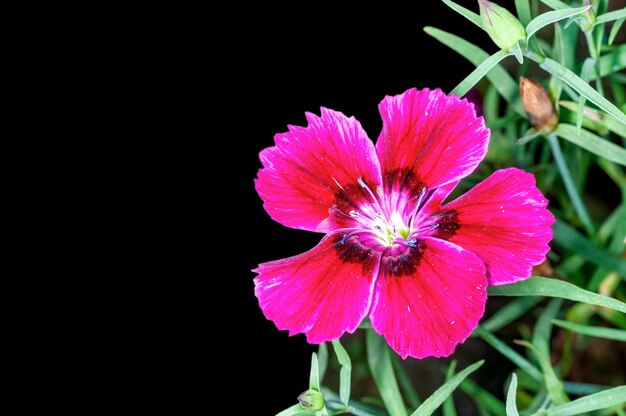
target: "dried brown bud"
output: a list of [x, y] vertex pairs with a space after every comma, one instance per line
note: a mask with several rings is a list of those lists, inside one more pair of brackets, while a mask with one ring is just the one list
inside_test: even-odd
[[554, 272], [548, 259], [547, 259], [543, 262], [534, 266], [531, 273], [532, 276], [541, 276], [546, 277], [553, 276]]
[[546, 90], [538, 83], [521, 76], [519, 85], [522, 101], [531, 125], [535, 130], [542, 131], [553, 131], [558, 121], [554, 106]]

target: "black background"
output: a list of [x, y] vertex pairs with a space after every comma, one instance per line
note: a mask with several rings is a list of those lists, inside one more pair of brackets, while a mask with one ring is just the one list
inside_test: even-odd
[[[441, 2], [435, 0], [420, 2], [408, 9], [398, 5], [377, 4], [373, 7], [359, 4], [350, 10], [338, 10], [330, 6], [311, 5], [306, 10], [284, 9], [253, 22], [254, 30], [230, 50], [224, 66], [240, 76], [228, 85], [235, 86], [228, 92], [234, 116], [227, 137], [220, 138], [234, 147], [230, 156], [235, 159], [237, 168], [225, 175], [234, 181], [229, 186], [238, 216], [229, 223], [230, 251], [235, 257], [225, 276], [220, 276], [228, 286], [227, 297], [232, 316], [221, 316], [216, 319], [225, 323], [225, 329], [216, 338], [215, 342], [222, 343], [232, 366], [222, 380], [233, 380], [224, 389], [237, 391], [237, 396], [259, 410], [254, 414], [271, 415], [293, 404], [297, 395], [307, 388], [310, 354], [315, 348], [307, 344], [303, 335], [290, 337], [265, 319], [254, 295], [253, 270], [258, 264], [305, 252], [319, 242], [321, 235], [287, 228], [271, 220], [255, 190], [253, 181], [260, 166], [258, 151], [273, 144], [273, 134], [286, 131], [288, 124], [305, 125], [304, 112], [319, 113], [319, 107], [324, 106], [358, 118], [371, 139], [376, 140], [382, 126], [377, 107], [385, 95], [396, 95], [410, 88], [439, 87], [447, 93], [475, 68], [469, 62], [425, 33], [423, 26], [434, 26], [462, 37], [492, 53], [497, 50], [485, 33]], [[469, 9], [478, 11], [477, 1], [458, 1]], [[501, 1], [501, 5], [512, 10], [513, 1]]]

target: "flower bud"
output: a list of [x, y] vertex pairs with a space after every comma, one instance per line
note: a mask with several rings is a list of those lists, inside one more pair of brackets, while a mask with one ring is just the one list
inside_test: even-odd
[[314, 389], [309, 389], [298, 396], [298, 400], [301, 407], [305, 410], [310, 410], [317, 411], [322, 409], [325, 404], [325, 400], [323, 395], [318, 391]]
[[[578, 17], [578, 22], [582, 31], [586, 32], [592, 30], [596, 22], [596, 16], [594, 11], [592, 7], [590, 7]], [[589, 0], [585, 0], [584, 6], [590, 6]]]
[[554, 106], [546, 90], [538, 83], [521, 76], [519, 85], [521, 98], [531, 125], [536, 131], [552, 131], [556, 127], [558, 120]]
[[485, 0], [479, 0], [480, 15], [483, 27], [497, 46], [507, 52], [517, 45], [520, 40], [526, 40], [526, 33], [524, 28], [517, 18], [504, 8], [492, 2]]

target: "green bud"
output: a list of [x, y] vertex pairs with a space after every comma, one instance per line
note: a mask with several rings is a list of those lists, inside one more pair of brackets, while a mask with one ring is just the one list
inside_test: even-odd
[[[591, 31], [596, 22], [596, 16], [594, 11], [592, 7], [590, 7], [578, 17], [578, 21], [581, 29], [585, 32]], [[586, 0], [584, 4], [586, 6], [590, 6], [589, 0]]]
[[479, 4], [481, 20], [484, 28], [496, 45], [506, 52], [517, 46], [520, 40], [526, 40], [526, 33], [524, 28], [517, 18], [506, 9], [492, 2], [485, 0], [478, 0]]
[[322, 409], [325, 404], [325, 400], [323, 395], [318, 391], [314, 389], [309, 389], [298, 396], [298, 400], [301, 407], [305, 410], [310, 410], [317, 411]]

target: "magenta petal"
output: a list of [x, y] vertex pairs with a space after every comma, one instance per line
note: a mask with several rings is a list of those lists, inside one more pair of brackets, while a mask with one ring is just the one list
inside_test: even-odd
[[[361, 127], [360, 123], [353, 118], [348, 118], [341, 113], [322, 108], [320, 117], [310, 113], [306, 114], [308, 127], [289, 126], [289, 132], [275, 135], [276, 146], [264, 149], [260, 155], [263, 167], [258, 173], [256, 188], [260, 196], [264, 201], [264, 207], [272, 218], [285, 226], [312, 231], [327, 232], [332, 228], [328, 220], [330, 210], [332, 210], [340, 193], [347, 188], [361, 189], [358, 184], [359, 178], [374, 190], [381, 183], [380, 168], [373, 144]], [[351, 206], [357, 208], [359, 204], [354, 201], [349, 201]], [[363, 192], [364, 199], [369, 200], [369, 196]], [[345, 194], [340, 197], [345, 205]]]
[[486, 289], [487, 284], [483, 262], [474, 254], [456, 245], [442, 240], [427, 238], [418, 242], [419, 254], [413, 273], [405, 275], [394, 274], [393, 267], [389, 267], [392, 262], [384, 258], [381, 263], [370, 314], [372, 325], [377, 332], [383, 335], [391, 347], [404, 358], [411, 356], [416, 358], [449, 356], [454, 350], [456, 345], [464, 341], [476, 326], [483, 314], [487, 296]]
[[356, 245], [351, 247], [340, 238], [332, 235], [324, 238], [318, 246], [303, 254], [289, 258], [262, 264], [254, 271], [259, 274], [255, 279], [255, 292], [265, 316], [276, 324], [278, 329], [290, 331], [290, 335], [305, 333], [309, 343], [319, 343], [339, 338], [345, 331], [353, 333], [367, 313], [371, 300], [373, 283], [378, 269], [379, 254]]
[[[473, 105], [453, 95], [445, 95], [440, 89], [432, 90], [426, 89], [420, 90], [412, 89], [393, 97], [388, 96], [380, 103], [379, 108], [383, 121], [383, 128], [377, 143], [376, 148], [380, 161], [386, 188], [388, 189], [404, 182], [409, 178], [417, 183], [432, 189], [463, 178], [473, 171], [486, 154], [489, 136], [489, 131], [485, 126], [482, 117], [477, 117]], [[419, 190], [419, 185], [408, 185]]]
[[453, 235], [444, 238], [478, 254], [486, 264], [489, 283], [495, 285], [510, 283], [530, 277], [533, 266], [543, 262], [553, 235], [551, 226], [555, 221], [553, 216], [546, 208], [548, 201], [535, 185], [534, 175], [515, 168], [510, 168], [497, 171], [459, 198], [440, 209], [445, 212], [454, 211], [456, 221], [458, 226]]

